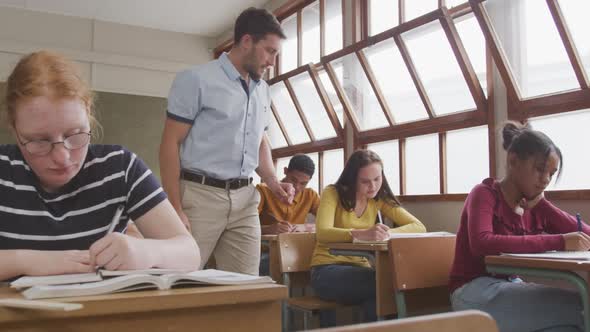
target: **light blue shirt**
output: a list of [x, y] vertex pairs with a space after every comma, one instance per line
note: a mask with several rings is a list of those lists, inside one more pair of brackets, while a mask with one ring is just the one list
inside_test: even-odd
[[246, 84], [235, 67], [230, 61], [225, 52], [218, 59], [202, 65], [178, 73], [172, 85], [168, 99], [168, 118], [193, 125], [180, 148], [180, 162], [183, 169], [224, 180], [235, 178], [248, 178], [259, 164], [259, 149], [264, 132], [270, 124], [270, 92], [267, 83], [262, 80], [255, 81], [251, 79], [248, 88], [250, 94], [246, 93]]

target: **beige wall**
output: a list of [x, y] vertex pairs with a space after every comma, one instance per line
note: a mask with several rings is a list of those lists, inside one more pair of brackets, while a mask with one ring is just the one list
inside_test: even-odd
[[212, 58], [210, 46], [212, 39], [190, 34], [172, 32], [60, 15], [43, 13], [13, 8], [1, 7], [0, 12], [0, 81], [4, 81], [14, 65], [22, 55], [41, 49], [50, 49], [61, 53], [78, 63], [94, 90], [100, 91], [150, 96], [165, 97], [176, 72], [196, 64], [204, 63]]

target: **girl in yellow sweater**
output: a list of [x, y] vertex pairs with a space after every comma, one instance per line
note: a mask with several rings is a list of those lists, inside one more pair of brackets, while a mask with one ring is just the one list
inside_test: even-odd
[[[317, 243], [312, 260], [311, 285], [317, 295], [324, 300], [335, 301], [348, 304], [357, 304], [363, 307], [365, 321], [376, 321], [375, 272], [364, 258], [347, 256], [332, 256], [325, 243], [342, 242], [351, 242], [355, 239], [370, 241], [381, 241], [389, 238], [389, 233], [400, 232], [426, 232], [425, 227], [418, 219], [402, 208], [390, 188], [383, 172], [383, 162], [377, 154], [369, 150], [358, 150], [351, 155], [336, 183], [325, 188], [322, 194], [316, 220]], [[385, 217], [393, 221], [397, 227], [391, 229], [378, 221], [378, 210]], [[325, 314], [321, 318], [321, 326], [332, 325], [332, 318]]]

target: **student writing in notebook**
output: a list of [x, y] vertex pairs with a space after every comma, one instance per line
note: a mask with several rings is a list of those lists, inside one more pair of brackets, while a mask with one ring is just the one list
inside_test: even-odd
[[500, 180], [489, 178], [484, 180], [471, 191], [465, 203], [457, 236], [455, 258], [450, 277], [451, 302], [454, 310], [477, 309], [485, 311], [495, 318], [501, 331], [577, 331], [583, 328], [581, 299], [576, 292], [523, 281], [517, 276], [511, 277], [486, 274], [484, 259], [486, 255], [497, 255], [501, 253], [535, 253], [553, 250], [590, 250], [590, 228], [584, 223], [579, 233], [576, 218], [561, 210], [545, 199], [543, 193], [555, 174], [559, 177], [563, 164], [560, 150], [548, 136], [527, 126], [508, 122], [503, 128], [503, 147], [507, 151], [506, 176]]
[[[96, 131], [97, 124], [93, 114], [93, 95], [74, 65], [59, 55], [44, 50], [22, 57], [8, 78], [5, 102], [7, 123], [17, 143], [13, 145], [0, 145], [0, 281], [21, 275], [45, 275], [90, 272], [98, 266], [111, 270], [158, 268], [197, 269], [200, 263], [199, 249], [175, 212], [154, 175], [136, 155], [120, 146], [90, 144], [91, 137]], [[123, 234], [129, 219], [133, 220], [145, 239], [136, 238]], [[116, 223], [115, 232], [107, 233], [118, 205], [124, 205], [123, 213]]]
[[[316, 215], [320, 199], [318, 194], [313, 188], [306, 188], [309, 182], [313, 176], [315, 171], [315, 165], [312, 159], [308, 156], [304, 154], [296, 154], [290, 160], [288, 166], [284, 168], [285, 177], [280, 181], [283, 183], [288, 183], [292, 184], [295, 190], [294, 198], [292, 204], [287, 204], [278, 198], [266, 184], [258, 184], [256, 187], [260, 195], [260, 202], [258, 206], [262, 234], [278, 234], [292, 232], [315, 232], [315, 224], [306, 222], [309, 214]], [[269, 254], [264, 246], [261, 253], [259, 275], [269, 275]]]
[[[352, 242], [354, 238], [369, 241], [380, 241], [388, 238], [390, 232], [426, 232], [423, 224], [400, 205], [389, 186], [383, 171], [383, 162], [377, 154], [369, 150], [358, 150], [351, 155], [336, 183], [325, 188], [321, 196], [316, 222], [317, 244], [312, 258], [311, 283], [316, 294], [322, 299], [350, 304], [358, 304], [362, 305], [366, 321], [376, 320], [375, 272], [364, 258], [344, 256], [334, 256], [330, 254], [326, 243], [337, 242]], [[399, 227], [391, 229], [378, 221], [378, 211]], [[322, 325], [334, 323], [323, 314]]]

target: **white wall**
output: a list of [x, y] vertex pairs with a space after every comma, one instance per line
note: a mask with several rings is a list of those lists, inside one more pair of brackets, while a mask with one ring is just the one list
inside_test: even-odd
[[79, 64], [83, 74], [91, 84], [92, 90], [149, 96], [166, 97], [173, 78], [177, 72], [196, 64], [207, 62], [212, 58], [211, 45], [215, 39], [188, 34], [165, 31], [60, 15], [43, 13], [11, 8], [0, 8], [0, 81], [5, 81], [11, 70], [22, 55], [42, 49], [50, 49], [61, 53]]

